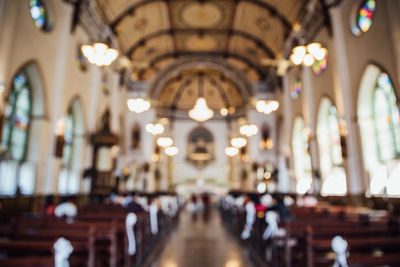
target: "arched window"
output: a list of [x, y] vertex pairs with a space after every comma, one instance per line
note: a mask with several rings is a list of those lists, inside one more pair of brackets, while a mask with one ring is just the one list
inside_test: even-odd
[[76, 98], [69, 107], [67, 115], [63, 118], [64, 124], [64, 130], [63, 135], [64, 139], [64, 143], [62, 151], [61, 168], [58, 185], [58, 192], [61, 194], [74, 194], [79, 192], [80, 176], [82, 156], [82, 148], [84, 143], [83, 132], [83, 120], [81, 110], [80, 101]]
[[320, 166], [323, 184], [321, 190], [321, 195], [345, 195], [347, 191], [346, 176], [343, 166], [343, 162], [340, 131], [339, 124], [339, 118], [337, 110], [329, 98], [323, 98], [321, 102], [318, 115], [317, 136], [319, 148], [320, 162]]
[[31, 88], [28, 75], [24, 69], [14, 77], [12, 87], [9, 94], [4, 116], [4, 123], [2, 128], [1, 139], [0, 189], [0, 195], [11, 195], [16, 194], [17, 186], [21, 194], [29, 194], [33, 193], [34, 187], [34, 177], [31, 175], [26, 175], [26, 172], [31, 170], [28, 165], [24, 165], [27, 153], [29, 131], [31, 122], [32, 102]]
[[312, 183], [312, 173], [311, 158], [309, 152], [309, 144], [308, 142], [309, 138], [309, 134], [307, 130], [304, 126], [304, 122], [301, 117], [297, 117], [294, 122], [292, 140], [292, 147], [294, 167], [294, 171], [296, 180], [296, 190], [298, 194], [303, 194], [310, 190]]
[[400, 162], [399, 158], [400, 152], [400, 121], [399, 110], [396, 104], [396, 95], [389, 76], [378, 67], [374, 65], [369, 65], [366, 70], [363, 77], [360, 88], [358, 102], [358, 120], [362, 139], [364, 162], [364, 166], [369, 173], [370, 183], [369, 191], [373, 194], [381, 194], [386, 192], [390, 195], [400, 195]]
[[8, 98], [8, 105], [5, 112], [5, 122], [3, 127], [2, 140], [2, 153], [6, 153], [6, 157], [10, 158], [17, 161], [23, 161], [25, 157], [27, 144], [28, 132], [31, 119], [31, 92], [28, 80], [28, 77], [25, 72], [21, 72], [15, 76], [12, 90]]

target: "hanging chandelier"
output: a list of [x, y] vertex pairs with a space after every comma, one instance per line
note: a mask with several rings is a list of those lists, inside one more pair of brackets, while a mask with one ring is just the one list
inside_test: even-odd
[[230, 157], [232, 157], [238, 154], [239, 153], [239, 149], [238, 148], [229, 146], [230, 147], [226, 147], [225, 150], [225, 154]]
[[232, 146], [237, 148], [241, 148], [245, 146], [246, 146], [247, 142], [248, 141], [244, 138], [242, 137], [238, 137], [236, 138], [232, 138], [231, 140], [231, 144]]
[[106, 44], [102, 43], [96, 43], [92, 45], [83, 45], [81, 48], [82, 52], [89, 62], [96, 65], [100, 67], [103, 66], [107, 66], [111, 64], [118, 56], [118, 52], [116, 49], [110, 48]]
[[242, 126], [241, 126], [239, 130], [241, 134], [249, 137], [254, 135], [257, 134], [258, 130], [257, 126], [254, 124], [246, 124]]
[[205, 98], [201, 97], [199, 97], [196, 101], [195, 105], [194, 106], [190, 111], [189, 109], [189, 117], [193, 119], [200, 122], [203, 122], [212, 118], [214, 113], [207, 105]]
[[146, 124], [145, 128], [147, 132], [152, 133], [150, 134], [155, 135], [162, 134], [164, 131], [164, 126], [162, 124], [158, 123], [154, 124]]
[[168, 137], [161, 137], [157, 139], [157, 144], [162, 147], [164, 148], [172, 146], [173, 142], [172, 138]]
[[142, 98], [131, 98], [127, 100], [127, 105], [129, 110], [136, 113], [141, 113], [147, 111], [151, 106], [151, 105], [149, 101]]
[[302, 64], [307, 67], [309, 67], [313, 65], [315, 61], [317, 61], [321, 60], [325, 57], [327, 53], [327, 49], [322, 47], [320, 43], [311, 43], [306, 46], [302, 46], [304, 45], [294, 47], [291, 54], [290, 59], [295, 65], [299, 65]]
[[171, 147], [167, 147], [165, 148], [165, 152], [168, 156], [172, 156], [170, 157], [177, 155], [179, 151], [177, 147], [173, 146], [169, 146]]
[[275, 100], [258, 100], [256, 103], [256, 110], [261, 113], [263, 113], [267, 115], [275, 111], [279, 108], [279, 102]]

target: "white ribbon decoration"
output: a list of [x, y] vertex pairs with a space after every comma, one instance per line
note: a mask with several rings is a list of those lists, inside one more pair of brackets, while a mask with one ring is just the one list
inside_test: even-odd
[[336, 236], [332, 239], [332, 243], [331, 243], [333, 251], [336, 253], [335, 261], [333, 267], [340, 267], [338, 266], [344, 267], [348, 267], [347, 260], [347, 258], [348, 254], [346, 253], [348, 245], [347, 241], [345, 240], [340, 236]]
[[265, 220], [268, 225], [267, 226], [265, 230], [263, 235], [263, 239], [266, 240], [272, 237], [277, 233], [278, 229], [278, 225], [277, 220], [278, 222], [278, 217], [276, 213], [272, 211], [270, 211], [265, 214]]
[[243, 231], [241, 235], [241, 237], [243, 240], [249, 238], [255, 219], [255, 208], [253, 202], [252, 203], [251, 201], [247, 203], [245, 207], [246, 211], [246, 223]]
[[66, 239], [62, 237], [61, 237], [54, 243], [53, 247], [55, 251], [55, 267], [68, 267], [70, 266], [68, 260], [69, 257], [73, 250], [73, 248], [70, 242]]
[[135, 225], [137, 221], [137, 217], [134, 213], [130, 213], [127, 215], [126, 222], [126, 227], [129, 245], [128, 250], [128, 254], [131, 255], [135, 255], [136, 251], [136, 245], [134, 231], [134, 225]]
[[61, 204], [56, 207], [54, 212], [56, 217], [61, 217], [65, 216], [70, 217], [76, 217], [77, 213], [77, 207], [73, 204], [67, 202]]
[[158, 220], [157, 218], [158, 208], [156, 204], [151, 204], [149, 209], [150, 215], [151, 231], [153, 235], [157, 234], [158, 232]]

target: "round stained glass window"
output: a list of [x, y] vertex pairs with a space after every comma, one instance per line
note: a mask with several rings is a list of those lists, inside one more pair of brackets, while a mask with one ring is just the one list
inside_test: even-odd
[[290, 93], [292, 99], [297, 99], [300, 94], [302, 90], [302, 83], [300, 79], [301, 78], [297, 78], [295, 81]]
[[328, 63], [328, 53], [327, 51], [325, 57], [320, 60], [315, 60], [315, 61], [312, 67], [313, 71], [316, 75], [320, 75], [321, 74], [326, 70]]
[[42, 0], [29, 0], [30, 6], [30, 13], [35, 25], [37, 28], [45, 31], [49, 31], [50, 30], [50, 26], [47, 9], [46, 8]]
[[363, 1], [356, 15], [356, 20], [354, 25], [352, 25], [352, 29], [353, 34], [358, 35], [359, 35], [368, 31], [372, 25], [373, 21], [373, 16], [376, 10], [376, 4], [375, 0], [366, 0], [364, 1]]

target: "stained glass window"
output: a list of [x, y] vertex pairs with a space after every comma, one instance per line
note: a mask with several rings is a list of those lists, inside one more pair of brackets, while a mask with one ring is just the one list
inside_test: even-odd
[[41, 0], [30, 0], [30, 10], [31, 16], [34, 22], [35, 26], [39, 29], [47, 31], [50, 30], [50, 26], [48, 20], [48, 15], [47, 10], [45, 6]]
[[374, 95], [374, 101], [373, 105], [374, 111], [374, 117], [378, 146], [379, 159], [384, 162], [394, 158], [400, 151], [400, 119], [398, 107], [396, 105], [396, 99], [390, 78], [386, 73], [381, 73], [378, 78]]
[[290, 94], [292, 99], [297, 99], [300, 94], [302, 90], [302, 83], [300, 78], [297, 78], [294, 83]]
[[352, 32], [356, 35], [360, 35], [360, 34], [368, 31], [372, 25], [373, 21], [373, 16], [376, 9], [376, 4], [375, 0], [365, 0], [361, 5], [358, 11], [355, 24], [352, 27]]
[[320, 60], [315, 60], [315, 61], [312, 67], [313, 71], [316, 75], [320, 75], [321, 74], [326, 70], [328, 63], [328, 51], [326, 51], [326, 54], [324, 58]]
[[62, 158], [62, 162], [64, 166], [70, 166], [72, 161], [72, 149], [73, 145], [74, 129], [74, 118], [72, 112], [72, 110], [70, 110], [66, 118], [65, 119], [64, 140], [63, 154]]
[[31, 112], [31, 92], [30, 90], [27, 76], [25, 72], [22, 72], [15, 76], [12, 90], [9, 96], [5, 114], [5, 121], [2, 136], [2, 151], [7, 153], [9, 158], [19, 161], [25, 160], [28, 132], [31, 118], [30, 116]]
[[81, 47], [81, 45], [80, 44], [77, 48], [77, 60], [78, 66], [81, 71], [86, 71], [88, 66], [88, 61], [84, 55], [83, 54]]

